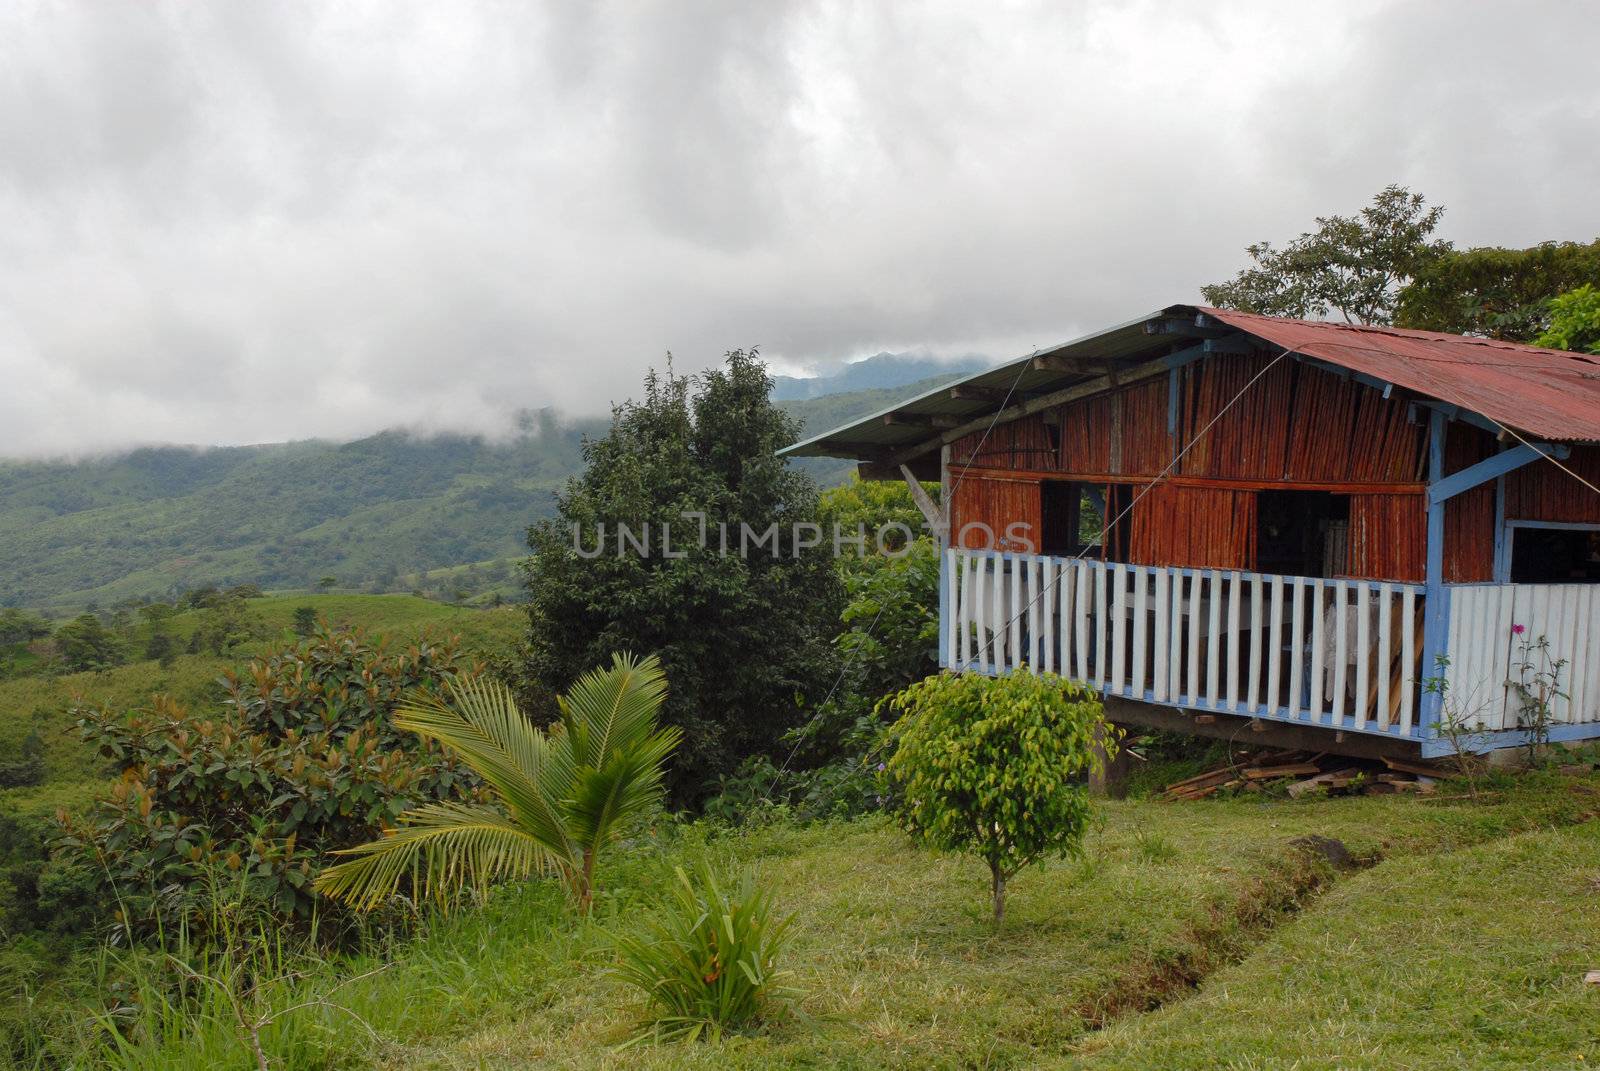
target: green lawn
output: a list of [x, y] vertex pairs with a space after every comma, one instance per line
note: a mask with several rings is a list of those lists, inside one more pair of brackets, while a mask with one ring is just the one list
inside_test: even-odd
[[[985, 872], [973, 861], [924, 853], [878, 821], [720, 836], [674, 828], [607, 872], [608, 889], [591, 924], [575, 920], [547, 884], [503, 890], [487, 905], [379, 958], [323, 967], [283, 1000], [325, 995], [370, 1025], [371, 1035], [328, 1007], [300, 1013], [292, 1031], [302, 1051], [288, 1066], [324, 1066], [335, 1051], [342, 1066], [418, 1068], [1460, 1068], [1587, 1066], [1600, 1059], [1600, 990], [1580, 985], [1583, 968], [1600, 966], [1600, 826], [1583, 818], [1600, 797], [1544, 777], [1484, 806], [1393, 797], [1299, 802], [1257, 800], [1107, 803], [1085, 859], [1042, 865], [1014, 881], [1007, 927], [994, 933], [985, 913]], [[797, 1012], [758, 1035], [705, 1044], [621, 1046], [641, 1019], [641, 1001], [605, 974], [607, 935], [639, 915], [672, 868], [704, 851], [767, 882], [798, 919], [788, 962], [802, 995]], [[1340, 838], [1377, 865], [1337, 877], [1296, 915], [1290, 894], [1306, 871], [1286, 842], [1308, 832]], [[194, 1052], [192, 1038], [161, 1054], [174, 1067]], [[1186, 971], [1203, 975], [1196, 990], [1163, 985]], [[381, 967], [379, 974], [339, 987], [339, 979]]]

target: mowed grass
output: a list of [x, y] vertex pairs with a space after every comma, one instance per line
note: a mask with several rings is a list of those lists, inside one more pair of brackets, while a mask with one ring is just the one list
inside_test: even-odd
[[[1485, 806], [1385, 798], [1300, 801], [1110, 802], [1082, 860], [1048, 862], [1014, 881], [1006, 926], [996, 933], [986, 916], [984, 870], [972, 860], [924, 853], [879, 821], [709, 836], [699, 827], [673, 833], [607, 870], [607, 892], [591, 922], [576, 920], [546, 883], [502, 890], [485, 909], [457, 917], [381, 958], [346, 961], [307, 980], [300, 996], [327, 995], [372, 1028], [351, 1030], [346, 1012], [314, 1012], [343, 1063], [384, 1068], [824, 1068], [1504, 1067], [1567, 1066], [1582, 1052], [1593, 1063], [1600, 994], [1581, 985], [1580, 963], [1593, 949], [1600, 895], [1587, 883], [1600, 874], [1600, 832], [1581, 821], [1596, 801], [1569, 782], [1542, 777]], [[787, 961], [801, 995], [795, 1010], [761, 1033], [720, 1043], [623, 1046], [645, 1013], [640, 997], [607, 975], [609, 933], [635, 919], [664, 888], [672, 867], [706, 852], [770, 885], [797, 922]], [[1291, 837], [1329, 835], [1383, 862], [1337, 879], [1297, 917], [1268, 894], [1294, 870]], [[1213, 971], [1194, 993], [1144, 988], [1179, 965]], [[1127, 1007], [1102, 1030], [1095, 1011], [1131, 993], [1169, 998], [1164, 1011]], [[381, 966], [378, 974], [341, 986], [338, 981]]]
[[1282, 928], [1251, 957], [1212, 976], [1196, 996], [1155, 1014], [1125, 1020], [1095, 1037], [1058, 1067], [1112, 1069], [1254, 1069], [1586, 1068], [1600, 1063], [1600, 987], [1583, 984], [1584, 972], [1600, 968], [1600, 822], [1528, 833], [1444, 855], [1391, 860], [1336, 887], [1315, 909]]

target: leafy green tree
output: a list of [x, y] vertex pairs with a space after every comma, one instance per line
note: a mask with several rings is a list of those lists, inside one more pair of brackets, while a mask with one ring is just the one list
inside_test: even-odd
[[249, 609], [243, 599], [225, 598], [202, 612], [191, 641], [191, 650], [196, 653], [203, 651], [220, 656], [231, 652], [242, 644], [265, 637], [269, 631], [263, 619]]
[[901, 717], [889, 730], [896, 749], [887, 764], [887, 777], [898, 797], [897, 817], [905, 829], [932, 848], [976, 854], [989, 866], [995, 923], [1003, 922], [1006, 882], [1019, 871], [1045, 855], [1063, 856], [1079, 852], [1091, 813], [1085, 778], [1104, 763], [1100, 743], [1114, 751], [1116, 744], [1097, 695], [1083, 684], [1025, 670], [995, 678], [975, 673], [933, 675], [899, 693], [887, 702]]
[[170, 668], [175, 662], [179, 649], [178, 643], [169, 632], [162, 630], [151, 631], [146, 643], [144, 654], [145, 659], [156, 661], [162, 668]]
[[72, 672], [107, 668], [120, 664], [124, 659], [124, 651], [120, 640], [92, 614], [86, 613], [57, 629], [54, 638], [66, 668]]
[[311, 606], [301, 606], [295, 608], [293, 612], [293, 628], [296, 634], [302, 637], [313, 635], [317, 628], [318, 622], [316, 607]]
[[540, 873], [559, 875], [577, 906], [586, 912], [591, 905], [599, 856], [633, 821], [660, 804], [665, 762], [682, 737], [678, 728], [658, 726], [657, 716], [667, 689], [657, 658], [639, 660], [619, 653], [609, 667], [584, 674], [559, 701], [561, 721], [546, 731], [531, 724], [504, 685], [451, 685], [449, 700], [429, 696], [403, 708], [395, 725], [437, 742], [483, 777], [492, 803], [435, 803], [401, 814], [398, 827], [381, 839], [340, 852], [351, 858], [321, 872], [315, 888], [362, 910], [379, 906], [410, 880], [418, 896], [448, 907], [463, 890]]
[[1600, 285], [1600, 240], [1591, 243], [1547, 242], [1524, 250], [1489, 247], [1447, 252], [1426, 263], [1401, 293], [1394, 323], [1400, 327], [1479, 336], [1521, 343], [1533, 342], [1550, 325], [1551, 301], [1555, 296], [1587, 284]]
[[1232, 281], [1201, 287], [1202, 294], [1211, 305], [1266, 315], [1321, 319], [1336, 311], [1346, 322], [1361, 324], [1391, 324], [1402, 289], [1420, 272], [1450, 249], [1449, 242], [1429, 240], [1445, 210], [1427, 206], [1424, 197], [1398, 185], [1390, 185], [1376, 195], [1372, 203], [1354, 216], [1316, 217], [1317, 230], [1302, 234], [1280, 249], [1265, 241], [1246, 248], [1255, 266], [1242, 270]]
[[1556, 297], [1549, 302], [1550, 320], [1548, 328], [1535, 341], [1536, 346], [1600, 354], [1600, 290], [1592, 285], [1585, 285]]
[[[774, 455], [794, 438], [795, 424], [769, 402], [770, 383], [755, 353], [729, 353], [725, 366], [696, 378], [649, 373], [643, 400], [617, 406], [609, 434], [585, 444], [586, 470], [557, 499], [558, 516], [530, 528], [531, 557], [526, 564], [529, 623], [524, 694], [531, 707], [616, 650], [657, 650], [672, 686], [663, 717], [686, 734], [670, 788], [681, 802], [695, 802], [746, 756], [773, 753], [783, 732], [800, 722], [802, 708], [823, 699], [837, 664], [831, 646], [844, 596], [827, 538], [797, 526], [818, 519], [817, 493], [810, 479]], [[649, 542], [647, 553], [620, 539], [618, 524]]]
[[51, 627], [48, 621], [17, 608], [0, 609], [0, 646], [20, 645], [50, 635]]
[[338, 582], [337, 577], [330, 575], [323, 575], [317, 582], [317, 587], [321, 590], [326, 591], [331, 589], [336, 586]]

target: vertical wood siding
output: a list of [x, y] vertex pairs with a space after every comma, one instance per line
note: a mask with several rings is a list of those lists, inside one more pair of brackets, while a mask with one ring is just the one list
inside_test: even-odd
[[[1041, 529], [1041, 490], [1037, 481], [984, 478], [967, 474], [952, 489], [952, 527], [959, 545], [965, 548], [1018, 551], [1037, 550]], [[1018, 534], [1026, 533], [1025, 539], [1006, 540], [1007, 528], [1019, 523]], [[980, 528], [968, 528], [977, 524], [987, 525], [988, 533]]]
[[[1491, 481], [1448, 500], [1445, 505], [1444, 578], [1448, 583], [1487, 582], [1493, 580], [1495, 524], [1494, 516], [1495, 483]], [[1494, 438], [1481, 429], [1454, 422], [1449, 428], [1445, 445], [1444, 471], [1447, 476], [1488, 458], [1497, 450]]]
[[1134, 506], [1128, 518], [1130, 527], [1129, 560], [1142, 564], [1180, 564], [1185, 566], [1253, 570], [1255, 565], [1256, 496], [1253, 492], [1160, 484], [1152, 488]]
[[1351, 496], [1348, 535], [1348, 575], [1363, 578], [1413, 582], [1421, 582], [1425, 577], [1427, 508], [1425, 496], [1417, 494], [1359, 494]]
[[[1579, 523], [1600, 523], [1600, 497], [1549, 461], [1539, 461], [1514, 471], [1506, 476], [1506, 515], [1508, 519]], [[1600, 486], [1600, 445], [1574, 446], [1570, 458], [1562, 463], [1595, 486]]]

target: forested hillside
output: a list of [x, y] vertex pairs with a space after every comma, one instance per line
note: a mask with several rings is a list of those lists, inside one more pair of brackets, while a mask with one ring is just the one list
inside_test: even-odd
[[[527, 524], [552, 512], [554, 495], [581, 466], [582, 440], [604, 432], [604, 419], [568, 420], [545, 413], [528, 415], [522, 435], [505, 442], [455, 434], [421, 437], [394, 430], [347, 443], [316, 441], [232, 448], [147, 447], [116, 457], [77, 461], [0, 461], [0, 603], [60, 613], [208, 585], [256, 584], [269, 589], [308, 588], [331, 576], [339, 589], [408, 590], [418, 573], [521, 555]], [[782, 403], [810, 434], [865, 414], [952, 377], [948, 375], [903, 386]], [[851, 469], [847, 462], [806, 462], [807, 468], [823, 483], [838, 482]]]

